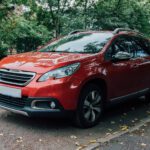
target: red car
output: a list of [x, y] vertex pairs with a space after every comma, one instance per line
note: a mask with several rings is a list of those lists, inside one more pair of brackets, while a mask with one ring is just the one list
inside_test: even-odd
[[9, 111], [27, 116], [57, 116], [72, 115], [76, 123], [81, 127], [85, 128], [94, 126], [99, 122], [102, 112], [107, 105], [114, 102], [127, 99], [133, 97], [137, 97], [145, 95], [147, 99], [150, 98], [150, 41], [141, 34], [135, 31], [123, 29], [117, 29], [114, 31], [91, 31], [81, 32], [75, 31], [66, 36], [51, 42], [36, 52], [31, 52], [9, 56], [0, 61], [0, 107]]

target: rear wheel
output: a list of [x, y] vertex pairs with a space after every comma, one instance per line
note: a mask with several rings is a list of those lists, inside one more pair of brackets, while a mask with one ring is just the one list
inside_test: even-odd
[[88, 84], [83, 90], [81, 94], [81, 95], [78, 106], [77, 110], [76, 115], [75, 121], [78, 126], [82, 128], [88, 128], [94, 126], [99, 122], [103, 109], [103, 95], [100, 88], [97, 85], [93, 84]]

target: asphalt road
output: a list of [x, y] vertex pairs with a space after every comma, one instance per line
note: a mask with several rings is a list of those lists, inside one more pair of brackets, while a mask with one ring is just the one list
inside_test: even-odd
[[[95, 143], [95, 140], [101, 138], [105, 137], [108, 135], [118, 133], [126, 129], [135, 125], [145, 118], [149, 117], [150, 113], [150, 104], [146, 103], [143, 99], [136, 99], [134, 100], [130, 100], [129, 102], [120, 104], [109, 109], [105, 113], [103, 117], [101, 122], [97, 126], [90, 129], [79, 129], [73, 126], [69, 120], [63, 119], [54, 119], [46, 118], [48, 119], [36, 118], [29, 118], [11, 113], [0, 109], [0, 150], [40, 150], [73, 150], [80, 149], [84, 147], [88, 147], [90, 144]], [[109, 144], [108, 146], [103, 145], [103, 148], [109, 148]]]

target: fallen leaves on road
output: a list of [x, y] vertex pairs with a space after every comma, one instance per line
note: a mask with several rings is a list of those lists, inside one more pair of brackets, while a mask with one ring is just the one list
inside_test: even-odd
[[0, 136], [3, 136], [5, 134], [1, 133], [0, 132]]
[[111, 133], [106, 133], [106, 136], [111, 135]]
[[120, 126], [122, 132], [123, 131], [127, 131], [129, 127], [126, 125], [122, 125], [124, 126]]
[[119, 143], [122, 145], [125, 143], [121, 142]]
[[80, 142], [76, 142], [76, 146], [78, 146], [76, 150], [81, 150], [87, 147], [87, 145], [82, 145], [78, 143]]
[[81, 150], [87, 147], [88, 145], [97, 143], [97, 140], [90, 140], [88, 144], [87, 145], [83, 145], [78, 142], [75, 143], [76, 146], [78, 146], [76, 150]]
[[39, 142], [42, 142], [42, 139], [39, 139]]
[[70, 138], [72, 139], [76, 139], [78, 138], [74, 135], [71, 135]]
[[97, 140], [90, 140], [89, 143], [92, 144], [93, 143], [97, 143]]
[[84, 148], [80, 146], [81, 147], [79, 147], [75, 150], [82, 150]]
[[75, 142], [76, 147], [77, 146], [80, 146], [79, 142]]
[[145, 147], [147, 145], [145, 143], [141, 143], [141, 146]]
[[87, 146], [85, 145], [81, 146], [80, 146], [75, 150], [81, 150], [85, 148]]
[[144, 132], [143, 134], [142, 132], [141, 136], [145, 136]]
[[23, 142], [23, 138], [22, 137], [18, 137], [16, 140], [17, 143], [22, 143]]

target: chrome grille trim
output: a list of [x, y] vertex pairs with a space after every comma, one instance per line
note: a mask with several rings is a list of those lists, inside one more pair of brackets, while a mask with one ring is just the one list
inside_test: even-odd
[[4, 69], [0, 69], [0, 81], [1, 83], [5, 83], [15, 85], [24, 86], [28, 84], [32, 79], [33, 81], [34, 76], [35, 78], [36, 73], [23, 71], [18, 70]]

